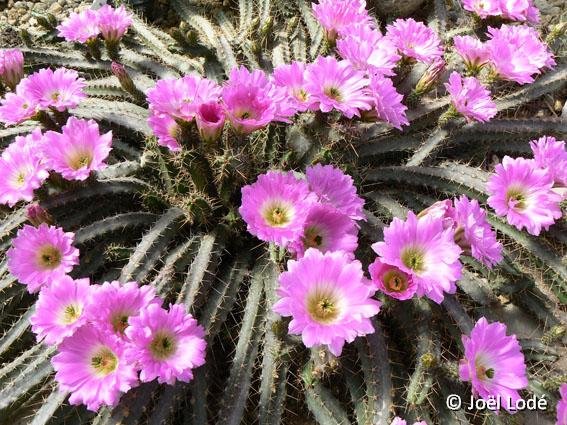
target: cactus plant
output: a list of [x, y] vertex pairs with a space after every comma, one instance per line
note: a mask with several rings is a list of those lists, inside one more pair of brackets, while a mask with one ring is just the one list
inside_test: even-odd
[[[545, 119], [514, 115], [539, 100], [566, 99], [565, 23], [549, 33], [558, 65], [526, 86], [492, 85], [498, 115], [488, 123], [466, 123], [461, 118], [438, 123], [450, 100], [433, 90], [414, 99], [407, 114], [410, 124], [401, 132], [384, 124], [345, 120], [336, 115], [307, 112], [290, 124], [274, 123], [247, 136], [235, 134], [227, 127], [214, 146], [199, 142], [195, 133], [189, 133], [180, 152], [171, 153], [158, 144], [147, 122], [149, 111], [145, 93], [160, 79], [196, 73], [221, 83], [237, 64], [270, 72], [277, 66], [294, 60], [310, 62], [335, 48], [313, 15], [309, 0], [243, 0], [231, 1], [168, 0], [179, 19], [167, 33], [136, 16], [118, 51], [94, 51], [62, 41], [57, 35], [54, 16], [44, 15], [41, 34], [24, 34], [17, 43], [24, 54], [27, 73], [46, 66], [76, 69], [85, 80], [87, 97], [72, 113], [79, 118], [92, 119], [114, 136], [108, 167], [81, 182], [52, 179], [37, 193], [39, 204], [59, 227], [75, 233], [75, 243], [82, 256], [71, 277], [88, 277], [95, 282], [118, 280], [152, 285], [167, 302], [183, 304], [205, 329], [208, 345], [205, 365], [195, 370], [192, 382], [165, 386], [150, 381], [126, 393], [115, 408], [104, 407], [94, 413], [68, 403], [66, 394], [58, 390], [50, 360], [56, 349], [36, 342], [28, 324], [36, 299], [8, 272], [6, 254], [19, 228], [28, 220], [23, 204], [0, 209], [0, 423], [26, 424], [92, 423], [159, 424], [390, 424], [395, 415], [432, 424], [534, 423], [531, 411], [512, 415], [447, 409], [446, 398], [450, 393], [469, 398], [469, 388], [458, 379], [457, 364], [463, 353], [461, 334], [469, 334], [478, 316], [504, 322], [517, 334], [528, 364], [529, 389], [524, 393], [547, 397], [550, 408], [542, 415], [552, 420], [560, 383], [564, 382], [565, 320], [563, 308], [567, 300], [566, 236], [564, 219], [537, 238], [518, 230], [492, 212], [487, 218], [504, 244], [504, 261], [491, 270], [468, 258], [456, 295], [447, 295], [440, 305], [421, 298], [401, 303], [384, 296], [381, 314], [372, 319], [374, 333], [359, 337], [336, 358], [322, 348], [306, 349], [297, 337], [287, 333], [288, 320], [273, 312], [279, 273], [284, 272], [289, 255], [250, 236], [238, 211], [242, 187], [270, 169], [299, 170], [318, 162], [338, 165], [351, 175], [365, 201], [366, 222], [361, 222], [357, 257], [366, 267], [374, 258], [370, 245], [382, 238], [384, 228], [395, 217], [406, 217], [408, 210], [419, 212], [439, 199], [466, 196], [487, 203], [487, 185], [494, 157], [530, 155], [529, 141], [545, 134], [566, 138], [565, 112]], [[448, 40], [455, 34], [473, 33], [477, 25], [456, 1], [435, 1], [426, 22]], [[0, 144], [5, 148], [16, 135], [29, 133], [34, 127], [28, 122], [0, 129]], [[413, 88], [415, 69], [396, 83], [407, 97]], [[392, 19], [399, 13], [395, 10], [379, 13]], [[455, 66], [455, 58], [448, 57], [448, 67]]]

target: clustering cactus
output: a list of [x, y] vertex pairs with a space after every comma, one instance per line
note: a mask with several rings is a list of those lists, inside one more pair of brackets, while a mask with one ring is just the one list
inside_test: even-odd
[[[96, 120], [102, 130], [114, 132], [109, 166], [81, 182], [53, 178], [36, 193], [41, 207], [57, 225], [75, 234], [75, 245], [81, 250], [80, 263], [71, 273], [73, 278], [88, 277], [94, 282], [118, 280], [151, 285], [166, 302], [182, 303], [204, 328], [208, 345], [205, 365], [195, 370], [192, 382], [165, 386], [150, 381], [127, 392], [115, 408], [104, 407], [95, 413], [67, 404], [67, 394], [59, 392], [50, 360], [57, 349], [36, 342], [28, 324], [36, 299], [8, 272], [6, 254], [17, 231], [30, 216], [25, 204], [0, 210], [0, 422], [20, 424], [253, 424], [390, 424], [394, 416], [440, 424], [537, 424], [533, 411], [513, 415], [448, 409], [445, 400], [450, 393], [469, 399], [471, 387], [459, 380], [457, 366], [464, 350], [460, 335], [469, 333], [480, 316], [506, 323], [518, 337], [528, 365], [529, 388], [523, 393], [547, 397], [549, 408], [541, 415], [552, 421], [560, 384], [567, 380], [560, 358], [564, 356], [565, 320], [563, 306], [567, 302], [566, 227], [563, 219], [537, 238], [517, 229], [490, 211], [487, 218], [504, 244], [504, 261], [490, 270], [467, 256], [456, 295], [446, 295], [442, 305], [416, 298], [401, 303], [384, 296], [381, 314], [371, 319], [375, 331], [346, 345], [339, 358], [322, 348], [306, 349], [299, 338], [286, 332], [289, 320], [273, 313], [279, 274], [285, 270], [288, 254], [249, 235], [239, 212], [241, 189], [269, 169], [300, 170], [314, 163], [336, 164], [352, 176], [365, 203], [366, 222], [360, 222], [358, 257], [366, 267], [376, 257], [369, 246], [382, 238], [384, 228], [395, 217], [405, 217], [408, 210], [421, 211], [440, 199], [464, 195], [486, 203], [488, 177], [503, 155], [531, 156], [529, 141], [544, 135], [567, 138], [566, 109], [548, 118], [517, 118], [513, 113], [540, 99], [565, 101], [567, 78], [565, 23], [555, 25], [545, 34], [558, 62], [556, 67], [525, 86], [494, 82], [491, 86], [498, 114], [488, 123], [467, 123], [461, 119], [442, 117], [450, 101], [433, 89], [418, 96], [411, 92], [424, 70], [417, 67], [399, 74], [395, 85], [411, 100], [407, 114], [410, 125], [399, 131], [386, 124], [346, 120], [337, 115], [306, 112], [289, 124], [273, 123], [248, 135], [238, 135], [226, 126], [218, 142], [200, 143], [195, 129], [185, 129], [182, 151], [172, 153], [160, 146], [147, 123], [149, 112], [145, 94], [156, 80], [198, 74], [222, 83], [237, 64], [270, 72], [278, 65], [298, 61], [311, 62], [335, 48], [315, 18], [309, 0], [250, 0], [228, 1], [168, 0], [179, 17], [179, 25], [166, 33], [137, 16], [119, 45], [103, 50], [101, 44], [73, 45], [58, 38], [54, 16], [40, 18], [42, 34], [21, 33], [18, 45], [24, 54], [27, 73], [46, 66], [76, 69], [85, 80], [87, 97], [71, 112], [76, 117]], [[424, 20], [448, 42], [457, 34], [473, 34], [479, 26], [457, 1], [432, 1]], [[6, 147], [16, 135], [27, 134], [36, 127], [28, 122], [0, 129], [0, 146]], [[386, 11], [378, 4], [381, 18], [391, 19], [416, 8]], [[454, 67], [457, 59], [448, 54], [446, 67]]]

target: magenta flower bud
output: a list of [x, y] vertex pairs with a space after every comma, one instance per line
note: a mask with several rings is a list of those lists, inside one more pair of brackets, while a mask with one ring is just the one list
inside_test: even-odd
[[211, 142], [217, 139], [222, 132], [225, 121], [225, 112], [219, 103], [215, 102], [211, 102], [200, 105], [196, 115], [196, 123], [201, 137], [204, 141]]
[[36, 203], [28, 205], [26, 210], [26, 214], [28, 221], [32, 223], [33, 225], [37, 227], [44, 223], [51, 225], [55, 224], [54, 223], [52, 216], [42, 207], [39, 204]]
[[6, 85], [13, 90], [23, 77], [24, 73], [24, 67], [23, 69], [24, 59], [23, 54], [19, 49], [15, 48], [16, 49], [4, 49], [0, 50], [0, 78]]
[[434, 62], [429, 66], [420, 79], [416, 85], [415, 90], [416, 94], [422, 95], [430, 91], [438, 81], [446, 69], [445, 65], [446, 65], [443, 59], [439, 59]]
[[112, 61], [111, 65], [111, 69], [112, 73], [116, 76], [124, 90], [130, 93], [134, 90], [136, 90], [134, 83], [132, 79], [127, 72], [124, 66], [118, 62]]

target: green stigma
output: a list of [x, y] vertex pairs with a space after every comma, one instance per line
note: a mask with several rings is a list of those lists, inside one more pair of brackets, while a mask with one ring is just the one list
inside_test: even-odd
[[47, 270], [55, 269], [61, 264], [62, 256], [60, 250], [56, 247], [52, 245], [44, 245], [38, 250], [36, 260], [37, 265], [42, 269]]
[[417, 273], [424, 271], [425, 267], [424, 255], [423, 250], [418, 247], [409, 247], [402, 250], [401, 255], [401, 259], [404, 265], [410, 269]]
[[158, 332], [154, 337], [150, 343], [149, 348], [154, 358], [158, 360], [163, 360], [169, 358], [173, 354], [174, 354], [177, 348], [177, 344], [174, 336], [168, 333], [164, 332]]
[[94, 353], [91, 358], [90, 361], [91, 366], [99, 377], [104, 377], [115, 371], [118, 365], [118, 358], [110, 348], [103, 346]]

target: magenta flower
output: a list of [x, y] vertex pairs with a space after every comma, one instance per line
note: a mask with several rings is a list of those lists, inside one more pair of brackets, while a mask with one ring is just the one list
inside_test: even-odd
[[479, 17], [483, 19], [489, 16], [497, 16], [502, 14], [501, 5], [501, 0], [463, 0], [463, 5], [466, 10], [476, 13]]
[[22, 88], [26, 95], [38, 103], [43, 109], [53, 108], [61, 112], [67, 109], [76, 107], [86, 96], [83, 89], [86, 85], [85, 80], [79, 77], [77, 71], [71, 70], [64, 68], [59, 68], [54, 71], [50, 69], [45, 68], [29, 76], [21, 82]]
[[181, 146], [178, 140], [181, 129], [178, 123], [169, 115], [150, 110], [150, 115], [148, 119], [148, 124], [157, 138], [160, 146], [167, 147], [170, 151], [176, 152], [181, 150]]
[[198, 76], [188, 75], [178, 79], [167, 79], [159, 80], [154, 87], [147, 92], [147, 99], [150, 105], [151, 110], [157, 112], [170, 115], [174, 118], [186, 121], [192, 121], [200, 104], [218, 101], [220, 94], [220, 87], [212, 81]]
[[470, 122], [475, 121], [486, 122], [497, 114], [496, 105], [490, 95], [490, 91], [483, 86], [477, 78], [473, 77], [467, 77], [463, 78], [456, 72], [452, 72], [449, 78], [449, 82], [444, 84], [451, 97], [453, 107]]
[[311, 191], [315, 193], [320, 203], [330, 205], [353, 220], [367, 220], [363, 210], [364, 204], [364, 200], [357, 195], [357, 191], [351, 176], [344, 174], [340, 169], [331, 165], [327, 165], [315, 164], [317, 165], [307, 167], [305, 174], [307, 182]]
[[297, 179], [292, 172], [267, 171], [267, 173], [260, 175], [255, 183], [242, 187], [242, 204], [239, 210], [242, 217], [247, 224], [247, 231], [264, 241], [273, 242], [281, 246], [285, 246], [302, 235], [303, 229], [311, 204], [315, 201], [315, 197], [311, 194], [305, 181]]
[[490, 53], [490, 60], [493, 67], [498, 76], [506, 80], [514, 81], [520, 84], [530, 83], [534, 81], [533, 75], [541, 73], [544, 68], [550, 68], [554, 67], [556, 63], [550, 50], [544, 43], [540, 41], [539, 36], [536, 30], [526, 25], [503, 25], [498, 29], [489, 27], [488, 31], [490, 39], [485, 43]]
[[397, 48], [389, 38], [382, 36], [380, 31], [367, 25], [353, 25], [346, 28], [343, 36], [336, 41], [337, 50], [343, 59], [349, 60], [356, 69], [363, 70], [369, 70], [374, 73], [379, 73], [386, 76], [393, 76], [396, 64], [401, 57], [397, 52]]
[[311, 207], [307, 216], [302, 234], [299, 238], [289, 244], [288, 249], [295, 254], [300, 259], [308, 248], [315, 248], [324, 253], [331, 251], [342, 251], [352, 256], [358, 245], [358, 239], [357, 237], [358, 229], [354, 221], [346, 215], [338, 211], [332, 206], [316, 203]]
[[123, 338], [125, 329], [128, 325], [129, 318], [139, 315], [142, 310], [146, 309], [149, 305], [154, 304], [161, 306], [162, 300], [156, 296], [155, 289], [149, 285], [139, 287], [136, 282], [129, 282], [122, 284], [117, 281], [113, 281], [94, 286], [92, 290], [92, 301], [91, 308], [87, 309], [86, 315], [92, 323], [107, 335], [114, 335], [119, 338]]
[[49, 345], [56, 345], [62, 342], [64, 338], [71, 336], [80, 327], [87, 322], [85, 311], [89, 304], [91, 287], [88, 278], [74, 280], [70, 277], [65, 275], [53, 281], [50, 286], [44, 286], [39, 294], [34, 313], [30, 319], [32, 330], [36, 335], [38, 342], [42, 340]]
[[273, 306], [273, 311], [283, 316], [292, 316], [288, 331], [292, 334], [301, 334], [306, 348], [325, 344], [336, 357], [340, 355], [345, 342], [352, 342], [356, 337], [375, 332], [370, 319], [378, 313], [381, 305], [379, 301], [372, 299], [375, 289], [364, 276], [361, 263], [357, 260], [351, 261], [347, 254], [340, 252], [328, 252], [324, 254], [315, 249], [308, 249], [299, 261], [288, 260], [288, 271], [282, 273], [279, 278], [280, 285], [277, 291], [280, 298]]
[[305, 87], [305, 75], [306, 65], [302, 62], [293, 61], [291, 64], [285, 64], [277, 66], [274, 70], [273, 73], [274, 84], [278, 87], [283, 88], [287, 94], [287, 104], [296, 111], [302, 112], [313, 108], [313, 102], [310, 95]]
[[24, 75], [24, 59], [23, 54], [20, 49], [15, 48], [13, 49], [0, 49], [0, 80], [4, 82], [10, 88], [14, 89], [23, 77]]
[[261, 70], [255, 70], [251, 72], [243, 66], [233, 68], [228, 79], [222, 89], [222, 98], [227, 117], [236, 131], [244, 134], [248, 134], [267, 125], [278, 118], [278, 107], [273, 98], [274, 92], [274, 87], [268, 78], [265, 72]]
[[486, 45], [476, 38], [471, 36], [456, 36], [453, 38], [455, 51], [461, 56], [466, 67], [469, 71], [476, 72], [490, 60], [490, 53]]
[[67, 41], [72, 42], [86, 43], [97, 38], [100, 32], [97, 13], [91, 9], [86, 9], [78, 13], [74, 12], [70, 14], [68, 18], [60, 24], [57, 28], [59, 36], [65, 38]]
[[351, 0], [347, 1], [341, 0], [319, 0], [318, 4], [312, 3], [313, 12], [315, 17], [323, 27], [329, 40], [334, 40], [352, 25], [356, 24], [365, 25], [373, 25], [372, 19], [370, 18], [366, 9], [366, 0]]
[[567, 187], [567, 152], [564, 141], [557, 141], [554, 137], [548, 136], [544, 136], [539, 139], [531, 141], [530, 146], [534, 155], [534, 159], [538, 167], [547, 168], [557, 186]]
[[380, 258], [377, 258], [373, 263], [369, 265], [369, 271], [372, 281], [380, 291], [389, 296], [401, 300], [406, 300], [412, 298], [415, 294], [417, 290], [417, 286], [410, 275], [402, 271], [396, 267], [385, 263], [380, 260]]
[[548, 170], [537, 167], [535, 161], [522, 158], [513, 159], [506, 155], [500, 164], [496, 165], [495, 172], [489, 179], [487, 187], [490, 195], [487, 201], [489, 206], [493, 208], [498, 216], [506, 216], [508, 223], [521, 230], [525, 227], [530, 234], [538, 236], [542, 229], [547, 230], [562, 214], [559, 205], [562, 196], [552, 190], [554, 180]]
[[372, 248], [381, 258], [382, 262], [394, 266], [411, 277], [417, 286], [417, 296], [425, 295], [437, 303], [442, 303], [445, 293], [453, 294], [456, 290], [455, 282], [461, 277], [462, 265], [459, 260], [461, 249], [454, 241], [454, 232], [452, 228], [444, 229], [444, 220], [426, 215], [418, 219], [414, 213], [410, 211], [405, 222], [395, 217], [388, 228], [384, 228], [384, 241], [373, 244]]
[[[461, 380], [471, 382], [474, 395], [486, 399], [491, 396], [501, 398], [502, 406], [510, 412], [520, 397], [518, 391], [527, 387], [528, 383], [524, 356], [515, 335], [506, 336], [506, 325], [499, 322], [489, 324], [483, 316], [475, 325], [469, 336], [463, 335], [462, 340], [465, 352], [459, 366], [459, 375]], [[512, 400], [512, 406], [507, 405], [508, 399]]]
[[455, 223], [455, 242], [462, 248], [464, 252], [472, 256], [489, 267], [502, 261], [502, 245], [497, 239], [494, 231], [486, 219], [486, 211], [480, 207], [478, 201], [474, 199], [470, 200], [464, 195], [454, 201], [454, 208], [450, 211], [451, 216]]
[[190, 314], [185, 313], [184, 305], [171, 304], [168, 311], [155, 304], [151, 304], [140, 312], [138, 316], [130, 318], [126, 334], [131, 342], [126, 351], [126, 355], [129, 361], [137, 364], [141, 369], [140, 378], [142, 382], [148, 382], [157, 378], [158, 382], [172, 385], [178, 380], [188, 383], [193, 377], [192, 369], [205, 364], [205, 355], [206, 343], [204, 339], [205, 331]]
[[63, 229], [42, 224], [36, 228], [27, 224], [17, 232], [17, 236], [12, 241], [12, 247], [6, 252], [8, 269], [22, 284], [27, 285], [28, 292], [33, 293], [37, 292], [42, 286], [47, 285], [70, 272], [74, 265], [78, 264], [79, 250], [73, 246], [74, 234], [64, 232]]
[[339, 61], [333, 57], [320, 57], [307, 67], [305, 77], [307, 90], [322, 112], [329, 112], [335, 109], [340, 111], [348, 118], [355, 116], [360, 116], [360, 110], [367, 110], [371, 109], [371, 98], [367, 93], [365, 89], [369, 82], [364, 72], [354, 69], [351, 63], [345, 60]]
[[379, 119], [387, 122], [396, 128], [401, 130], [403, 125], [410, 125], [406, 115], [407, 107], [402, 103], [403, 95], [399, 94], [393, 84], [392, 80], [379, 74], [372, 74], [370, 78], [369, 90], [372, 97], [372, 103], [373, 109], [370, 115], [375, 115]]
[[0, 102], [0, 122], [1, 122], [7, 125], [15, 125], [32, 118], [36, 115], [40, 108], [38, 102], [23, 91], [21, 82], [16, 88], [16, 92], [7, 93], [5, 97]]
[[454, 227], [454, 220], [452, 217], [454, 212], [453, 209], [453, 202], [449, 199], [445, 199], [434, 203], [425, 209], [420, 212], [416, 217], [420, 218], [426, 215], [431, 217], [435, 219], [443, 219], [443, 229]]
[[105, 161], [111, 149], [112, 137], [112, 130], [101, 135], [97, 123], [93, 120], [82, 120], [71, 116], [62, 128], [62, 133], [51, 131], [46, 132], [43, 153], [50, 168], [59, 173], [67, 180], [86, 180], [92, 171], [105, 169], [106, 165]]
[[58, 354], [53, 357], [51, 362], [56, 372], [55, 379], [58, 383], [61, 391], [67, 391], [71, 393], [69, 400], [70, 405], [85, 404], [89, 410], [96, 411], [103, 405], [114, 406], [118, 403], [120, 396], [138, 384], [138, 379], [135, 367], [129, 362], [125, 361], [123, 343], [111, 335], [105, 333], [90, 325], [83, 325], [71, 336], [65, 338], [58, 348]]
[[567, 383], [565, 383], [560, 385], [560, 394], [561, 398], [557, 404], [557, 418], [556, 425], [567, 425]]
[[532, 0], [500, 0], [500, 5], [503, 18], [516, 21], [527, 21], [533, 23], [538, 23], [540, 18], [538, 9], [534, 5]]
[[[395, 417], [391, 424], [392, 425], [407, 425], [407, 422], [403, 419], [399, 417]], [[419, 422], [416, 422], [412, 425], [429, 425], [424, 421], [417, 421]]]
[[218, 102], [202, 103], [198, 109], [196, 115], [196, 122], [198, 130], [202, 140], [209, 142], [217, 140], [222, 133], [225, 122], [225, 112], [221, 105]]
[[126, 11], [123, 5], [115, 9], [106, 3], [99, 9], [95, 12], [98, 18], [98, 27], [104, 39], [111, 42], [115, 42], [121, 39], [132, 23], [132, 15]]
[[405, 19], [398, 19], [392, 24], [388, 25], [386, 35], [394, 44], [402, 55], [408, 58], [412, 58], [418, 61], [428, 64], [441, 59], [443, 55], [443, 49], [441, 45], [441, 41], [436, 33], [421, 22], [417, 22], [411, 18]]
[[17, 136], [14, 142], [7, 147], [2, 153], [0, 160], [0, 204], [6, 204], [12, 207], [18, 202], [23, 200], [28, 202], [32, 200], [34, 196], [34, 190], [40, 187], [49, 175], [47, 168], [44, 164], [42, 158], [38, 153], [38, 147], [41, 143], [43, 136], [39, 127], [30, 134], [26, 136]]

